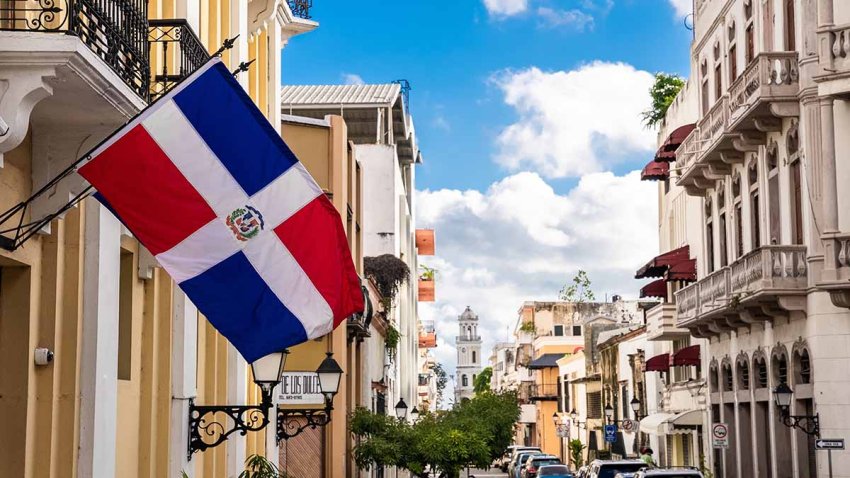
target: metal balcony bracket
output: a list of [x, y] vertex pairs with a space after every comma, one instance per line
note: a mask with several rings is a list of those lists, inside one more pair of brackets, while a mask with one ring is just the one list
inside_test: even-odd
[[[262, 402], [258, 405], [219, 405], [199, 406], [190, 401], [189, 412], [189, 433], [188, 458], [191, 459], [193, 453], [215, 447], [227, 440], [230, 435], [237, 432], [244, 436], [250, 431], [259, 431], [265, 428], [270, 422], [269, 416], [272, 406], [270, 393], [263, 392]], [[215, 414], [224, 414], [224, 420], [218, 420]]]
[[318, 427], [325, 427], [331, 420], [331, 413], [333, 409], [331, 402], [327, 401], [324, 409], [288, 409], [277, 407], [277, 413], [276, 422], [277, 426], [276, 435], [277, 442], [285, 441], [298, 435], [308, 428], [314, 429]]

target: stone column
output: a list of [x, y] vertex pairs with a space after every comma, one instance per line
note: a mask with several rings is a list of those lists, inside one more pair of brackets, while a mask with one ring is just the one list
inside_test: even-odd
[[93, 198], [85, 200], [85, 228], [83, 262], [84, 269], [82, 330], [80, 372], [80, 441], [78, 471], [79, 476], [106, 477], [115, 476], [116, 467], [117, 417], [118, 311], [120, 264], [120, 241], [121, 225], [113, 215]]
[[838, 232], [838, 214], [837, 191], [835, 135], [834, 116], [834, 97], [822, 97], [820, 100], [822, 151], [823, 202], [823, 210], [824, 214], [823, 233]]
[[834, 23], [834, 15], [833, 0], [818, 0], [818, 26], [823, 27], [832, 26]]

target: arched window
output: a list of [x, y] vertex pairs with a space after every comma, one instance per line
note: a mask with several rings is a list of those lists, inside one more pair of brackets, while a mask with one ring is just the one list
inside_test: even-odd
[[776, 141], [771, 141], [767, 147], [767, 158], [768, 195], [769, 233], [769, 244], [780, 244], [781, 236], [780, 221], [781, 223], [779, 204], [780, 206], [779, 185], [778, 148]]
[[753, 367], [755, 375], [754, 377], [756, 388], [766, 388], [768, 385], [768, 373], [766, 360], [762, 353], [758, 355], [754, 355], [753, 362]]
[[468, 377], [465, 373], [463, 376], [462, 374], [462, 386], [464, 387], [468, 387], [469, 383], [468, 381]]
[[746, 354], [741, 353], [738, 357], [736, 361], [736, 367], [737, 381], [739, 390], [748, 390], [750, 387], [750, 383], [749, 362]]
[[730, 20], [727, 28], [727, 32], [729, 44], [728, 51], [729, 73], [729, 82], [730, 84], [736, 80], [738, 75], [737, 58], [736, 26], [735, 20]]
[[806, 384], [811, 383], [812, 375], [810, 355], [807, 348], [801, 348], [794, 353], [794, 362], [795, 384]]
[[789, 383], [787, 352], [783, 346], [778, 346], [773, 350], [771, 362], [774, 384]]
[[751, 237], [752, 245], [753, 250], [761, 246], [760, 231], [761, 233], [760, 222], [760, 203], [758, 173], [758, 157], [753, 154], [748, 170], [748, 184], [750, 199]]
[[719, 392], [719, 379], [718, 374], [719, 376], [718, 366], [716, 360], [712, 360], [709, 371], [709, 384], [711, 392]]
[[707, 256], [706, 261], [707, 265], [707, 269], [709, 273], [714, 271], [714, 234], [713, 215], [711, 198], [708, 196], [705, 201], [704, 211], [705, 219], [706, 249]]
[[710, 103], [709, 94], [709, 81], [707, 60], [703, 59], [703, 60], [700, 66], [701, 95], [702, 114], [704, 115], [708, 112]]
[[755, 54], [755, 29], [752, 0], [745, 0], [744, 5], [745, 21], [746, 19], [745, 30], [746, 43], [745, 60], [747, 65], [754, 60]]
[[714, 45], [713, 51], [714, 55], [713, 59], [714, 63], [714, 102], [718, 101], [723, 95], [722, 63], [722, 57], [719, 40]]
[[785, 47], [785, 51], [796, 51], [795, 5], [795, 0], [783, 0], [784, 6], [784, 25]]
[[473, 350], [472, 353], [472, 363], [475, 364], [477, 359], [477, 355], [476, 351]]
[[727, 357], [723, 362], [722, 366], [723, 386], [724, 391], [734, 391], [734, 380], [731, 363]]
[[718, 224], [719, 228], [718, 233], [718, 241], [720, 257], [720, 267], [726, 267], [728, 263], [727, 232], [727, 219], [725, 193], [725, 183], [719, 183], [718, 201]]
[[736, 259], [741, 257], [744, 253], [743, 236], [743, 223], [741, 187], [741, 178], [740, 174], [736, 174], [732, 181], [733, 209], [734, 215], [733, 219], [734, 223], [734, 231], [735, 235], [734, 242], [735, 246], [734, 255]]

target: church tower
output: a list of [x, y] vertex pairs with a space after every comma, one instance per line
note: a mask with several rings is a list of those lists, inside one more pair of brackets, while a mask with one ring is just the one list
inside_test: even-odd
[[474, 394], [474, 380], [481, 371], [481, 339], [478, 333], [478, 317], [468, 305], [465, 310], [459, 317], [459, 334], [456, 338], [457, 361], [455, 403], [458, 403], [465, 398], [471, 398]]

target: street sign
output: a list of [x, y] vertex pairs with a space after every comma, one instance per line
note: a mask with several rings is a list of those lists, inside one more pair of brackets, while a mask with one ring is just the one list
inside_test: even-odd
[[604, 429], [605, 441], [609, 443], [613, 443], [616, 442], [617, 425], [605, 425]]
[[624, 419], [622, 422], [623, 431], [629, 433], [634, 433], [636, 430], [638, 425], [636, 421], [628, 419]]
[[556, 433], [558, 437], [565, 438], [563, 437], [568, 437], [570, 432], [569, 424], [560, 424], [562, 425], [557, 425]]
[[320, 405], [324, 404], [324, 397], [321, 392], [318, 376], [316, 372], [283, 372], [277, 396], [278, 400], [277, 403], [287, 405]]
[[844, 439], [816, 439], [815, 442], [815, 448], [818, 450], [845, 450], [845, 443]]
[[714, 448], [728, 448], [729, 444], [728, 433], [728, 428], [727, 424], [723, 423], [714, 423], [712, 426], [712, 442]]

